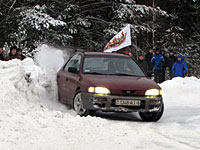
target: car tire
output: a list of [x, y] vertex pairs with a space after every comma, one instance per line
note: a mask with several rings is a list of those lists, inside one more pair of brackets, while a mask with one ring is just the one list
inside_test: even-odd
[[77, 114], [81, 116], [85, 116], [89, 115], [89, 113], [90, 111], [84, 108], [82, 102], [81, 96], [81, 92], [79, 91], [78, 91], [75, 96], [73, 100], [73, 108]]
[[139, 113], [140, 116], [143, 121], [151, 122], [151, 121], [155, 122], [159, 120], [162, 116], [164, 111], [164, 103], [162, 103], [161, 108], [161, 110], [157, 112], [148, 112], [144, 113], [140, 112]]

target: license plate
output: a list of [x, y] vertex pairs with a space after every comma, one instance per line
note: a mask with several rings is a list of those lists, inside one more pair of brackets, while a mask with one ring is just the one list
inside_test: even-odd
[[116, 100], [115, 104], [117, 105], [128, 106], [140, 106], [141, 105], [141, 101], [139, 100]]

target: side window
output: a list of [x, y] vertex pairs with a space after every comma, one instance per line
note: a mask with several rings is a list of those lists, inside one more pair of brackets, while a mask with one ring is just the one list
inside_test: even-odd
[[69, 67], [77, 68], [78, 72], [80, 69], [81, 55], [77, 54], [73, 56], [68, 62], [64, 68], [64, 71], [68, 72]]

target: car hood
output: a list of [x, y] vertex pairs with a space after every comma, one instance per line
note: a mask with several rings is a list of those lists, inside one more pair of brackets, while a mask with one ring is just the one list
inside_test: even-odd
[[117, 90], [121, 89], [124, 90], [146, 90], [154, 88], [159, 89], [161, 88], [153, 81], [145, 77], [140, 77], [128, 76], [124, 76], [106, 75], [83, 75], [83, 78], [82, 78], [86, 84], [87, 83], [90, 86], [95, 86], [95, 87], [99, 86], [106, 87], [109, 89], [113, 90]]

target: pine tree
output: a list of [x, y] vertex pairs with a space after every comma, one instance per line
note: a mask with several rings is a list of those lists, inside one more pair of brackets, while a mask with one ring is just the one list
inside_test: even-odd
[[132, 46], [130, 50], [135, 53], [139, 51], [146, 51], [150, 48], [156, 47], [168, 50], [172, 49], [178, 53], [183, 54], [189, 65], [190, 74], [196, 75], [200, 75], [200, 72], [194, 68], [200, 67], [199, 57], [200, 37], [200, 0], [164, 0], [166, 1], [153, 0], [72, 0], [68, 1], [64, 0], [44, 0], [40, 1], [36, 0], [0, 0], [0, 30], [1, 34], [0, 39], [0, 45], [5, 44], [7, 48], [14, 44], [24, 49], [29, 54], [38, 44], [45, 43], [55, 46], [73, 46], [75, 49], [80, 48], [86, 51], [102, 51], [107, 42], [124, 27], [128, 24], [131, 24], [132, 34]]
[[190, 15], [190, 19], [191, 23], [190, 30], [190, 35], [187, 41], [187, 43], [185, 49], [185, 55], [187, 59], [188, 65], [189, 63], [190, 70], [189, 75], [193, 75], [197, 77], [200, 77], [200, 71], [197, 69], [195, 69], [200, 67], [200, 32], [200, 1], [196, 0], [193, 0], [193, 2], [190, 6], [191, 10], [193, 10], [189, 13]]
[[[113, 3], [113, 8], [114, 10], [112, 14], [113, 18], [112, 17], [111, 22], [108, 29], [105, 30], [106, 35], [106, 39], [109, 39], [115, 34], [123, 27], [127, 24], [131, 24], [132, 34], [132, 49], [137, 52], [138, 50], [141, 51], [147, 51], [148, 49], [153, 47], [152, 40], [152, 32], [160, 32], [159, 30], [161, 27], [162, 19], [167, 18], [168, 14], [164, 11], [162, 10], [158, 7], [154, 8], [149, 6], [150, 7], [148, 7], [144, 5], [137, 4], [135, 1], [131, 0], [124, 1], [120, 0], [115, 0], [115, 3]], [[153, 17], [155, 17], [155, 20], [153, 20]]]

